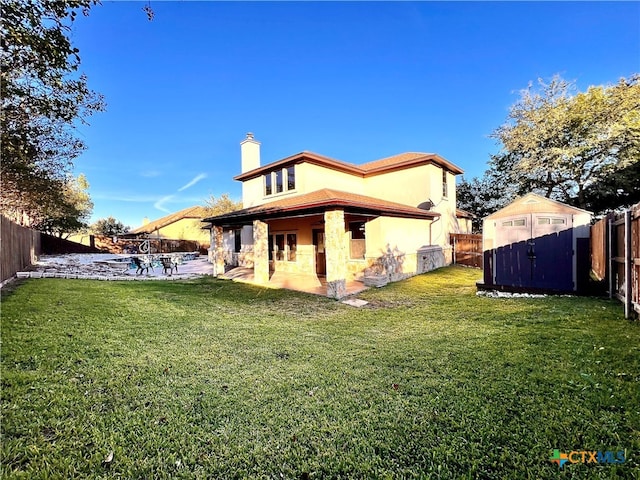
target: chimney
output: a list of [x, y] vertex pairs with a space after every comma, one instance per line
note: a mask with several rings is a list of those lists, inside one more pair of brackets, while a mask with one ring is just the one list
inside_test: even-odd
[[150, 223], [150, 222], [149, 218], [145, 216], [142, 221], [142, 226], [145, 226]]
[[245, 140], [240, 143], [241, 147], [241, 163], [242, 169], [241, 173], [245, 173], [249, 171], [260, 167], [260, 143], [254, 139], [253, 133], [248, 132]]

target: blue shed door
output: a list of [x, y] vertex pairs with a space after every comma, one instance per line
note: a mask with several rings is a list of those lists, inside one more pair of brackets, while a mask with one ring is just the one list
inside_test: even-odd
[[501, 246], [495, 250], [495, 284], [500, 285], [522, 287], [529, 287], [562, 291], [574, 291], [573, 276], [573, 228], [571, 215], [534, 213], [500, 219], [496, 220], [496, 238]]

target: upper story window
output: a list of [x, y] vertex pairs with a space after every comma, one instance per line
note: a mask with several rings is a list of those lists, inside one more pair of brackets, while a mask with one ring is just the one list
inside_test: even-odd
[[277, 170], [274, 172], [275, 176], [275, 193], [280, 193], [282, 192], [284, 188], [283, 181], [283, 170]]
[[269, 174], [265, 174], [264, 178], [265, 182], [264, 184], [265, 186], [265, 196], [271, 195], [272, 193], [272, 177], [271, 173], [267, 173]]
[[295, 190], [295, 165], [286, 168], [274, 170], [265, 174], [264, 177], [264, 195], [267, 196], [280, 193], [287, 191]]
[[295, 166], [291, 166], [286, 169], [287, 177], [287, 190], [294, 190], [295, 188]]
[[447, 174], [447, 171], [443, 169], [442, 174], [442, 194], [444, 198], [447, 198], [448, 196]]

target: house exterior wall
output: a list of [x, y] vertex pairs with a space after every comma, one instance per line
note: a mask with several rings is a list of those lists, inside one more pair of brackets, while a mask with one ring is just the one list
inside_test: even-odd
[[300, 163], [295, 165], [296, 183], [296, 188], [293, 190], [264, 196], [264, 175], [255, 178], [243, 181], [243, 206], [246, 208], [260, 205], [284, 197], [290, 197], [312, 192], [320, 189], [329, 187], [333, 189], [351, 192], [351, 193], [364, 194], [363, 179], [360, 177], [309, 163]]
[[365, 189], [365, 194], [370, 196], [404, 204], [415, 207], [429, 199], [432, 195], [432, 187], [429, 176], [429, 165], [421, 165], [416, 167], [368, 177], [364, 179]]
[[276, 260], [276, 256], [272, 254], [271, 269], [275, 271], [294, 273], [315, 274], [315, 251], [312, 239], [312, 221], [308, 219], [284, 219], [269, 222], [269, 235], [291, 233], [295, 233], [297, 242], [296, 251], [296, 261]]
[[473, 233], [472, 220], [473, 219], [466, 218], [462, 218], [458, 217], [457, 219], [458, 225], [458, 231], [454, 233], [469, 234]]
[[421, 165], [411, 168], [389, 172], [364, 178], [359, 176], [304, 162], [295, 165], [296, 171], [296, 190], [264, 196], [264, 177], [260, 176], [243, 182], [243, 204], [245, 208], [260, 205], [284, 197], [290, 197], [312, 192], [327, 187], [338, 190], [374, 197], [415, 207], [429, 200], [433, 203], [432, 210], [440, 214], [441, 218], [433, 227], [431, 240], [432, 244], [443, 246], [449, 244], [449, 233], [462, 233], [470, 231], [469, 227], [460, 224], [456, 214], [456, 192], [455, 175], [447, 171], [447, 196], [443, 195], [442, 168], [433, 164]]
[[242, 190], [243, 208], [247, 208], [263, 204], [267, 202], [264, 196], [264, 181], [262, 176], [242, 181]]
[[[419, 252], [423, 246], [430, 245], [430, 231], [432, 222], [428, 220], [385, 217], [379, 217], [365, 224], [366, 247], [365, 268], [375, 274], [386, 274], [392, 282], [422, 272], [421, 260]], [[351, 260], [350, 265], [350, 271], [354, 276], [365, 271], [356, 272], [355, 269], [358, 264]], [[411, 231], [411, 235], [406, 234]]]
[[363, 178], [358, 176], [338, 171], [310, 163], [301, 163], [296, 166], [296, 175], [297, 189], [299, 194], [312, 192], [324, 188], [328, 188], [363, 195], [364, 191]]

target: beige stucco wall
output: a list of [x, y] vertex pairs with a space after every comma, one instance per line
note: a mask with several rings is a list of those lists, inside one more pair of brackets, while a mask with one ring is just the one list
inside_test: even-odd
[[242, 184], [242, 190], [243, 208], [247, 208], [265, 203], [264, 196], [264, 184], [263, 175], [255, 178], [243, 181]]
[[428, 200], [431, 196], [432, 183], [428, 177], [429, 173], [427, 164], [412, 168], [364, 178], [365, 190], [366, 195], [415, 207]]
[[[365, 227], [366, 245], [366, 261], [362, 269], [377, 265], [379, 267], [384, 263], [392, 264], [391, 269], [398, 274], [397, 278], [414, 274], [418, 271], [418, 262], [417, 251], [422, 247], [430, 244], [430, 227], [431, 221], [427, 220], [396, 218], [388, 217], [379, 217], [366, 223]], [[354, 270], [357, 265], [353, 261], [350, 269], [352, 273], [357, 274]]]
[[363, 178], [361, 177], [330, 169], [316, 165], [307, 163], [303, 163], [296, 166], [296, 185], [299, 193], [307, 193], [326, 188], [358, 194], [365, 195]]

